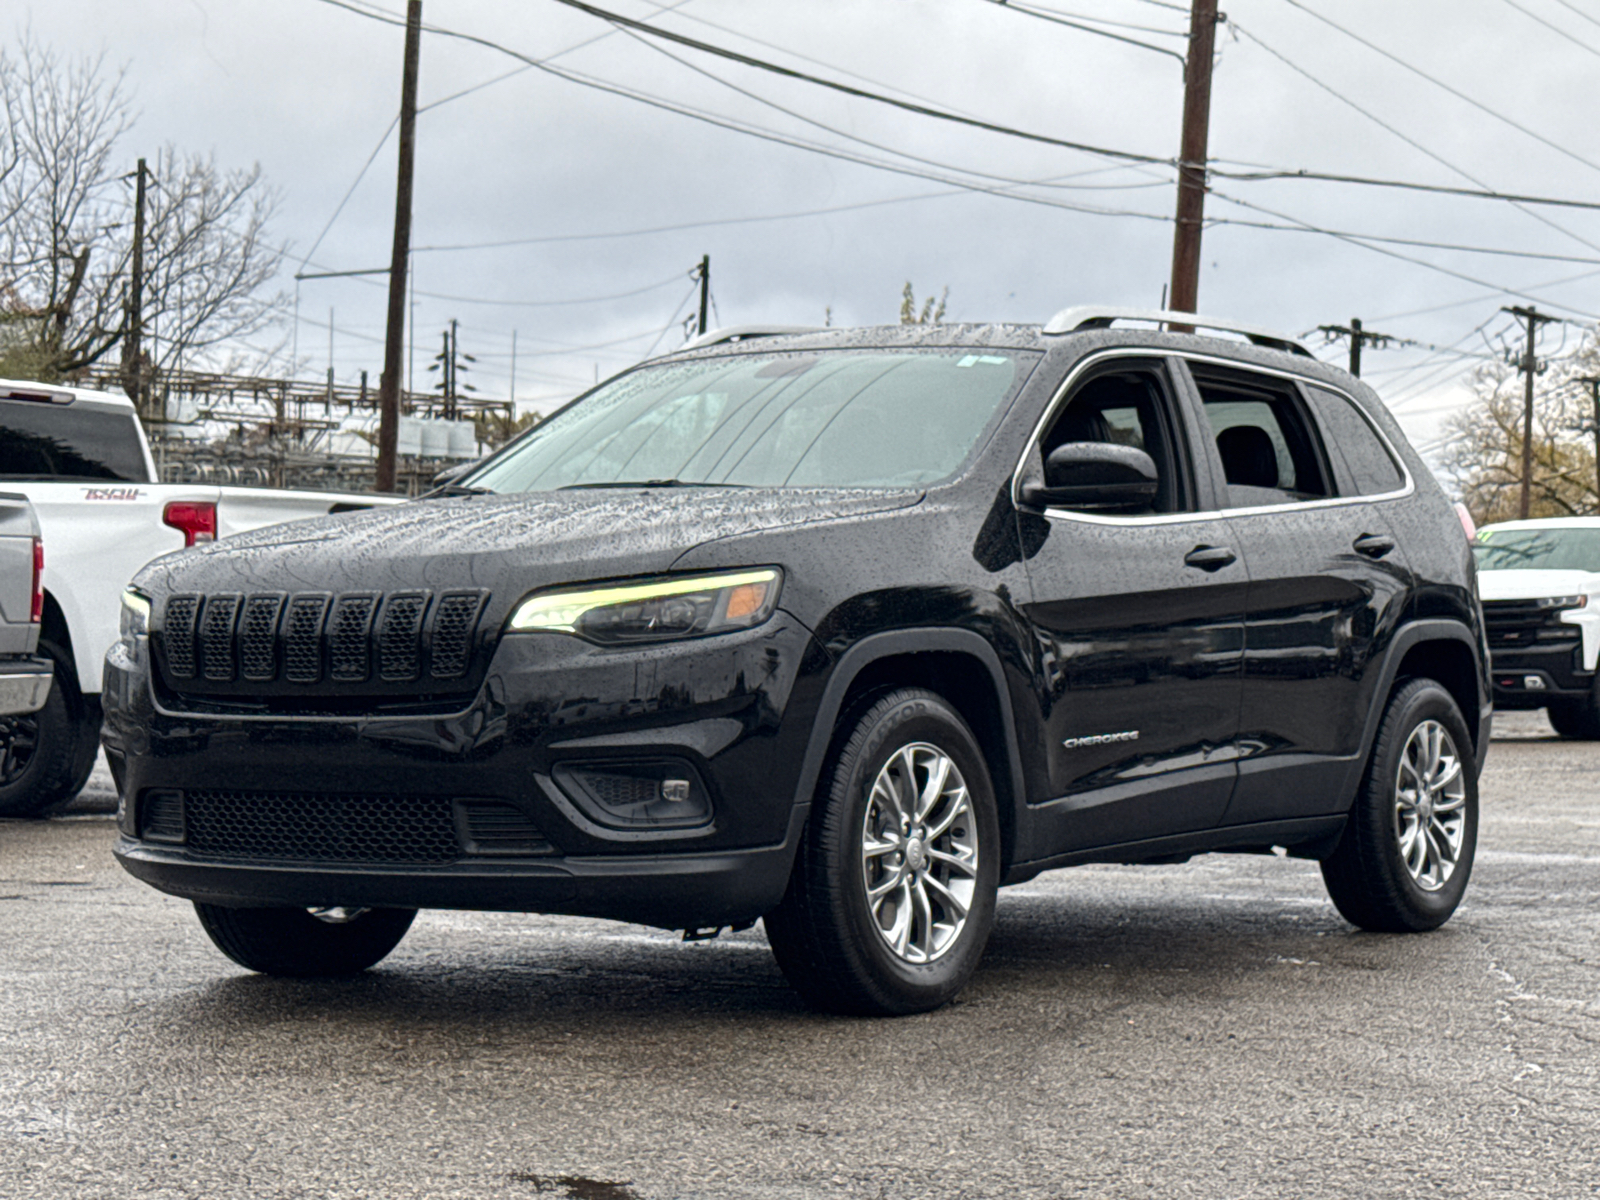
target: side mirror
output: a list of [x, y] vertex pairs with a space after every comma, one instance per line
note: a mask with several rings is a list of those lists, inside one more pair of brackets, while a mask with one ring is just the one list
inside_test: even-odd
[[1159, 489], [1158, 471], [1152, 458], [1142, 450], [1116, 443], [1077, 442], [1061, 445], [1052, 451], [1045, 462], [1045, 481], [1026, 480], [1020, 492], [1024, 503], [1037, 507], [1055, 507], [1079, 510], [1098, 510], [1141, 507], [1153, 501]]

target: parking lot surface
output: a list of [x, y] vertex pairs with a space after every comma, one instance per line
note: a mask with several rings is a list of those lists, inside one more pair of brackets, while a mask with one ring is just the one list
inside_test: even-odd
[[188, 905], [135, 884], [113, 864], [102, 790], [64, 819], [0, 823], [0, 1195], [8, 1197], [580, 1197], [584, 1200], [663, 1200], [670, 1197], [1576, 1197], [1600, 1195], [1600, 744], [1556, 742], [1539, 714], [1501, 717], [1485, 778], [1479, 861], [1463, 908], [1441, 932], [1412, 938], [1355, 933], [1330, 906], [1314, 863], [1213, 856], [1180, 866], [1062, 870], [1003, 893], [987, 958], [958, 1003], [925, 1017], [865, 1021], [811, 1015], [787, 989], [757, 930], [690, 945], [664, 932], [583, 920], [495, 914], [425, 913], [392, 957], [357, 981], [309, 984], [247, 975], [210, 947]]

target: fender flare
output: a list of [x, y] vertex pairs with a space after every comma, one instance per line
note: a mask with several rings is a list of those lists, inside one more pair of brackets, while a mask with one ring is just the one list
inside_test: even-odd
[[862, 670], [874, 662], [888, 657], [931, 652], [959, 653], [979, 661], [988, 673], [997, 695], [1006, 763], [991, 765], [991, 769], [1006, 771], [1010, 789], [1011, 821], [1014, 843], [1023, 836], [1026, 826], [1026, 794], [1011, 697], [999, 655], [989, 641], [972, 630], [944, 628], [913, 628], [882, 632], [866, 636], [849, 647], [834, 665], [816, 710], [795, 793], [795, 807], [809, 806], [848, 691]]
[[1411, 649], [1424, 642], [1453, 641], [1461, 643], [1471, 655], [1477, 667], [1473, 684], [1478, 693], [1477, 711], [1462, 714], [1474, 736], [1477, 767], [1481, 773], [1489, 742], [1489, 718], [1492, 713], [1492, 699], [1484, 693], [1482, 675], [1486, 668], [1479, 641], [1465, 624], [1455, 619], [1419, 619], [1405, 623], [1398, 628], [1386, 652], [1374, 694], [1386, 703], [1372, 703], [1364, 726], [1358, 762], [1364, 771], [1388, 698], [1393, 689], [1400, 663]]

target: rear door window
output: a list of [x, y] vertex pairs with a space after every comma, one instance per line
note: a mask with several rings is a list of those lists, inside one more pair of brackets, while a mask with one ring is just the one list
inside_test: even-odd
[[1353, 402], [1328, 390], [1308, 385], [1305, 390], [1311, 406], [1324, 432], [1324, 441], [1340, 479], [1340, 493], [1348, 495], [1379, 495], [1396, 491], [1404, 487], [1405, 475], [1367, 418], [1359, 412]]
[[1243, 371], [1215, 371], [1191, 368], [1226, 481], [1228, 507], [1239, 508], [1286, 504], [1328, 498], [1336, 494], [1320, 439], [1292, 383]]
[[28, 401], [0, 400], [0, 478], [24, 479], [101, 480], [149, 482], [137, 420], [131, 412], [100, 411], [90, 408]]

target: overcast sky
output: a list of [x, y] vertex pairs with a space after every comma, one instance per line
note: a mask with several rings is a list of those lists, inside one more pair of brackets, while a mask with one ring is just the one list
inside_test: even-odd
[[[626, 33], [552, 0], [425, 0], [424, 21], [665, 102], [880, 166], [759, 139], [529, 68], [509, 55], [435, 33], [422, 43], [419, 117], [414, 260], [417, 383], [452, 317], [481, 393], [505, 395], [517, 332], [517, 397], [543, 409], [649, 352], [679, 344], [698, 258], [711, 255], [715, 324], [893, 322], [908, 278], [922, 297], [949, 288], [948, 320], [1040, 321], [1074, 303], [1156, 306], [1169, 275], [1174, 172], [943, 123]], [[1600, 201], [1600, 130], [1593, 103], [1600, 72], [1600, 0], [1224, 0], [1209, 154], [1227, 172], [1279, 167]], [[292, 247], [283, 287], [296, 270], [381, 268], [389, 254], [403, 31], [322, 0], [25, 0], [7, 11], [56, 49], [125, 64], [140, 119], [121, 147], [130, 161], [168, 141], [238, 167], [258, 163], [284, 199], [274, 232]], [[1207, 217], [1522, 252], [1539, 258], [1343, 240], [1326, 234], [1218, 223], [1205, 231], [1200, 310], [1299, 333], [1358, 316], [1372, 329], [1440, 347], [1367, 352], [1367, 374], [1423, 445], [1461, 395], [1460, 377], [1513, 328], [1500, 305], [1530, 302], [1580, 322], [1600, 313], [1600, 214], [1326, 182], [1214, 178]], [[984, 0], [602, 0], [601, 6], [728, 48], [861, 87], [1057, 138], [1168, 159], [1177, 153], [1183, 89], [1178, 58], [1044, 21]], [[379, 278], [301, 282], [298, 349], [306, 375], [324, 372], [333, 309], [333, 365], [341, 382], [380, 371], [385, 287]], [[1144, 28], [1101, 27], [1181, 54], [1187, 6], [1155, 0], [1039, 0], [1036, 6]], [[1544, 333], [1549, 353], [1577, 344], [1581, 327], [1553, 325]], [[358, 9], [403, 15], [403, 0], [350, 0]]]

